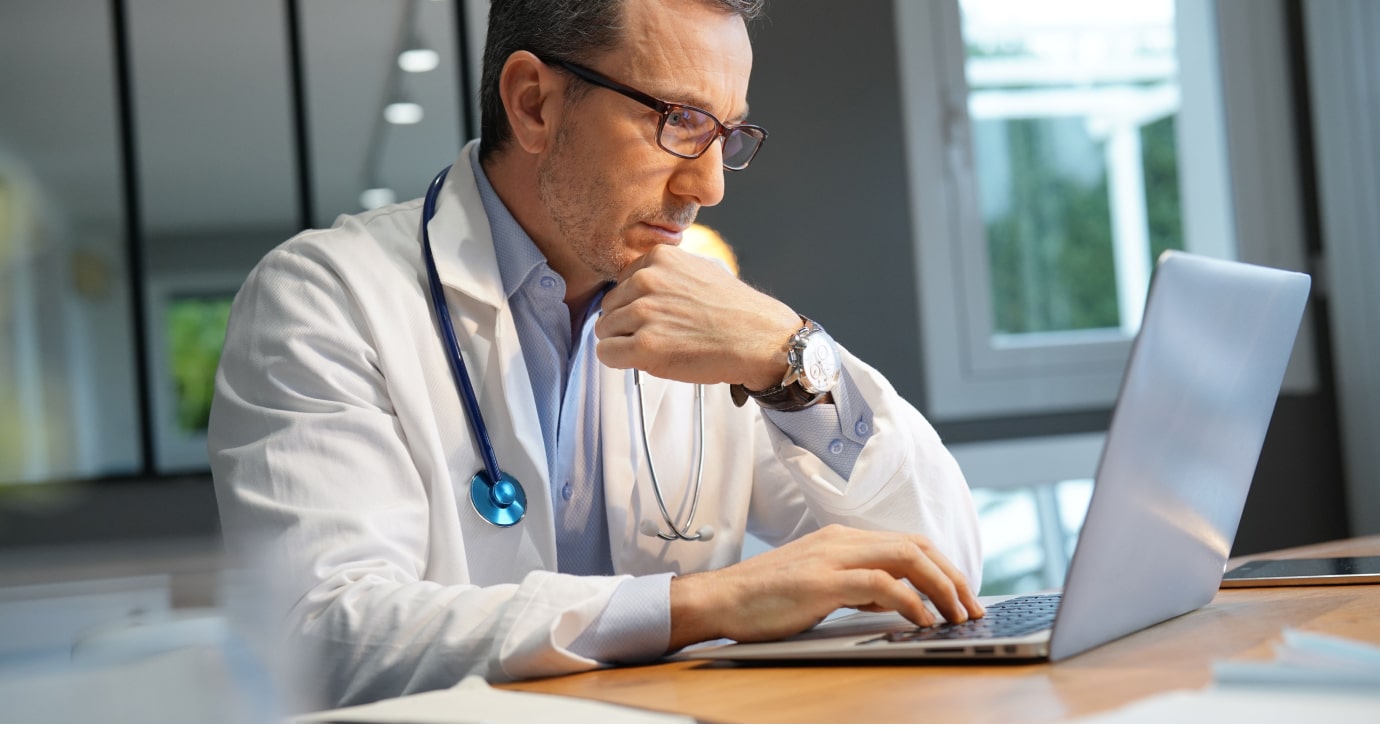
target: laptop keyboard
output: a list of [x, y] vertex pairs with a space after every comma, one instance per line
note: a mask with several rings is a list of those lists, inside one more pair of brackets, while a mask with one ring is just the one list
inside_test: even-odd
[[993, 639], [1023, 636], [1051, 627], [1059, 605], [1061, 594], [1052, 593], [1019, 596], [988, 606], [983, 618], [959, 624], [949, 624], [890, 632], [864, 643], [885, 642], [893, 643], [927, 640], [964, 639]]

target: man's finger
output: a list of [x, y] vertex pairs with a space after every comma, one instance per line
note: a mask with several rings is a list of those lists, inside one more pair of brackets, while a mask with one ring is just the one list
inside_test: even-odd
[[975, 619], [985, 616], [985, 609], [977, 597], [976, 592], [968, 583], [966, 575], [960, 570], [942, 553], [927, 540], [922, 543], [921, 548], [926, 554], [950, 579], [954, 585], [958, 596], [967, 611], [969, 618]]
[[638, 366], [637, 350], [632, 338], [627, 336], [612, 337], [600, 339], [595, 345], [596, 355], [599, 361], [611, 369], [620, 370], [631, 369]]
[[931, 626], [936, 623], [936, 619], [923, 600], [914, 590], [885, 570], [877, 569], [851, 569], [837, 574], [836, 588], [839, 592], [837, 599], [839, 605], [876, 606], [886, 610], [893, 610], [912, 622], [922, 626]]
[[953, 580], [923, 547], [923, 537], [918, 541], [911, 536], [890, 533], [885, 535], [860, 533], [859, 540], [849, 540], [845, 544], [835, 546], [833, 553], [842, 566], [881, 569], [898, 579], [905, 578], [921, 593], [928, 597], [934, 605], [949, 621], [957, 623], [967, 620], [970, 614]]

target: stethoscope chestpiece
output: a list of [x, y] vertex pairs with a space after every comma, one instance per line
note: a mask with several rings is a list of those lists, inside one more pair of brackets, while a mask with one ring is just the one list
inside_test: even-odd
[[481, 470], [471, 480], [471, 502], [479, 516], [487, 522], [496, 526], [505, 527], [517, 524], [526, 512], [527, 500], [525, 492], [515, 478], [505, 472], [500, 472], [500, 479], [492, 483], [486, 473]]

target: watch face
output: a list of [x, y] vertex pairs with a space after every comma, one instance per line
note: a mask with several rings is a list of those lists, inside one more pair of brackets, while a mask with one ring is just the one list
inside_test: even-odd
[[837, 350], [832, 341], [822, 332], [816, 332], [807, 342], [802, 355], [802, 363], [801, 382], [807, 391], [817, 394], [832, 390], [837, 385], [841, 372], [841, 360]]

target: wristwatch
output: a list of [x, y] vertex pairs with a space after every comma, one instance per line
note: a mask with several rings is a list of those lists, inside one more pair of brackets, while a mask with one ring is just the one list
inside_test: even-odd
[[787, 344], [787, 371], [780, 385], [761, 391], [753, 391], [740, 384], [730, 385], [730, 391], [735, 405], [741, 407], [750, 395], [763, 408], [781, 411], [797, 411], [812, 406], [824, 398], [838, 384], [842, 370], [842, 365], [837, 346], [831, 337], [815, 323], [802, 316], [802, 327], [792, 335]]

